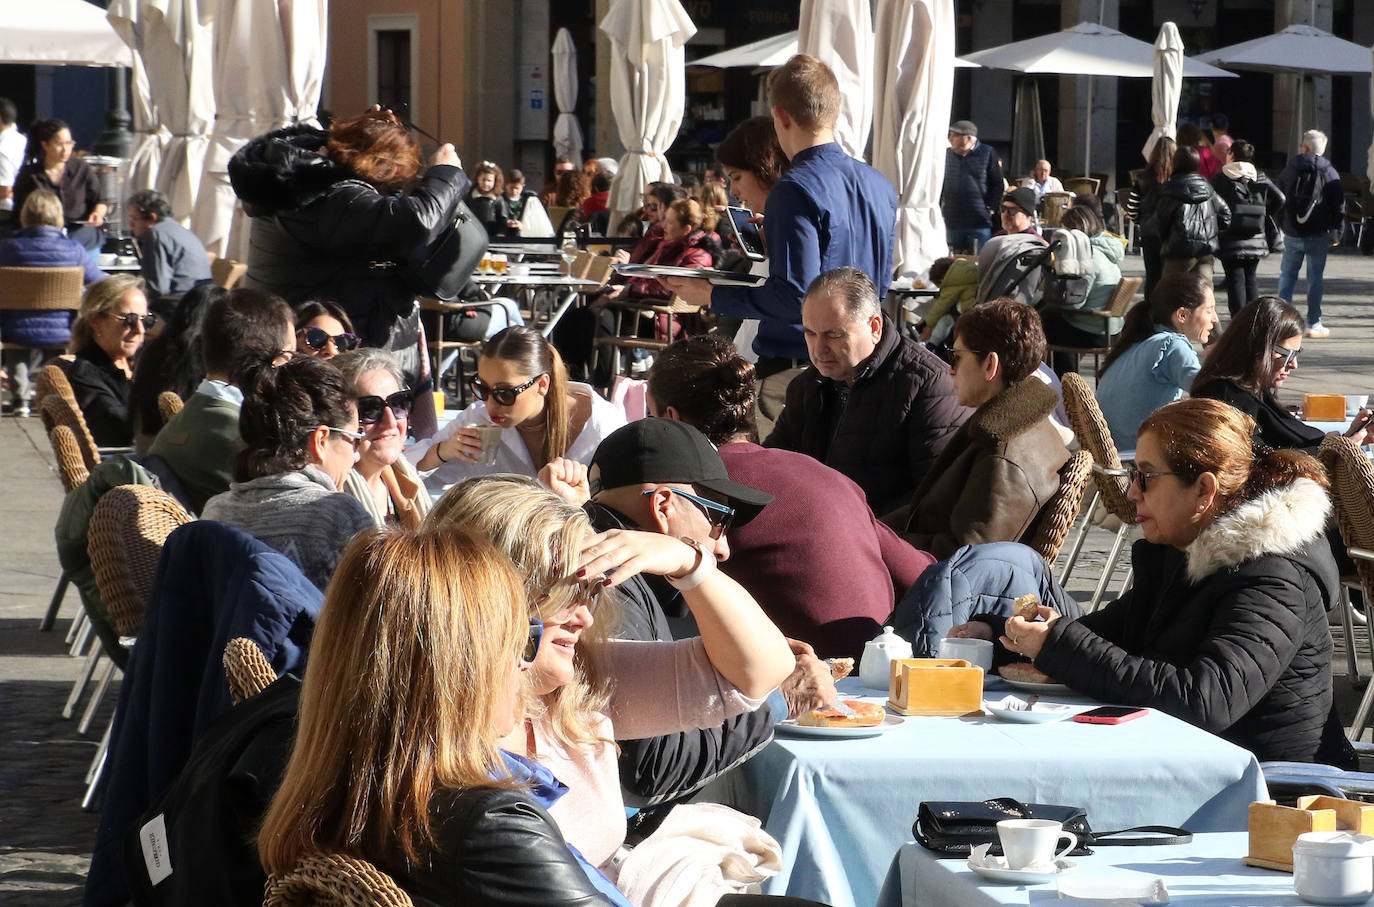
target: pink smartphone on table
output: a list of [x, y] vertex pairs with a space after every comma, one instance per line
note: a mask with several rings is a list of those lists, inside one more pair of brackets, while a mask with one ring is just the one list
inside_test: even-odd
[[1119, 724], [1145, 716], [1148, 712], [1147, 708], [1125, 707], [1097, 707], [1074, 716], [1073, 720], [1082, 723], [1105, 724], [1112, 725]]

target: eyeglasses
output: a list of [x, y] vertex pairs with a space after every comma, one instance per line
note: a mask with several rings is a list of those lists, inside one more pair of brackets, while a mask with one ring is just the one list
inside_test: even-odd
[[384, 398], [377, 395], [366, 395], [358, 397], [356, 402], [359, 425], [370, 425], [381, 421], [385, 415], [385, 410], [389, 408], [397, 421], [407, 419], [414, 401], [414, 393], [409, 390], [401, 390]]
[[[730, 526], [735, 516], [735, 508], [670, 486], [667, 490], [691, 501], [701, 507], [705, 512], [706, 517], [711, 524], [710, 539], [717, 540]], [[643, 492], [644, 496], [652, 495], [657, 489], [649, 489]]]
[[520, 385], [512, 387], [492, 387], [488, 385], [479, 378], [473, 378], [468, 384], [479, 401], [486, 401], [489, 397], [495, 399], [498, 404], [505, 406], [513, 406], [518, 396], [535, 384], [544, 373], [540, 373]]
[[1010, 205], [1003, 205], [999, 207], [1003, 215], [1014, 215], [1020, 213], [1024, 213], [1022, 209], [1018, 206]]
[[566, 623], [578, 608], [585, 606], [593, 616], [602, 600], [602, 596], [606, 589], [605, 580], [601, 578], [579, 580], [571, 579], [556, 582], [552, 588], [542, 596], [541, 601], [548, 601], [554, 594], [553, 590], [567, 583], [574, 586], [571, 600], [564, 604], [547, 619], [552, 623], [557, 624]]
[[355, 452], [366, 436], [362, 433], [332, 426], [320, 426], [325, 428], [330, 435], [337, 435], [350, 442]]
[[1171, 471], [1145, 472], [1134, 466], [1127, 467], [1127, 475], [1129, 484], [1138, 486], [1142, 493], [1148, 493], [1148, 481], [1158, 477], [1177, 474]]
[[323, 350], [328, 343], [332, 340], [337, 350], [341, 352], [347, 352], [356, 349], [360, 344], [360, 339], [356, 334], [347, 332], [332, 336], [322, 329], [314, 327], [299, 328], [297, 333], [302, 336], [306, 345], [311, 349], [317, 351]]
[[987, 354], [983, 352], [964, 348], [950, 348], [949, 351], [948, 361], [951, 366], [957, 367], [960, 355], [963, 354], [970, 354], [981, 358]]
[[1282, 360], [1279, 366], [1280, 369], [1287, 369], [1291, 367], [1293, 362], [1301, 355], [1302, 351], [1301, 347], [1295, 350], [1277, 346], [1273, 348], [1273, 355], [1278, 359]]
[[544, 627], [541, 621], [530, 617], [527, 635], [520, 658], [522, 666], [528, 666], [534, 662], [540, 649]]
[[134, 330], [140, 322], [146, 330], [151, 330], [157, 322], [157, 315], [152, 313], [143, 315], [133, 312], [126, 313], [107, 313], [112, 318], [121, 323], [126, 330]]

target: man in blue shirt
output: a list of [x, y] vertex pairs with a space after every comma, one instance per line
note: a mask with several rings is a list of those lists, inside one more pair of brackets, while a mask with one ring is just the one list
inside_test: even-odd
[[779, 412], [788, 381], [807, 365], [807, 348], [802, 332], [801, 311], [807, 287], [823, 272], [849, 265], [869, 275], [882, 299], [892, 277], [892, 250], [897, 200], [894, 188], [880, 172], [845, 153], [833, 138], [840, 102], [838, 83], [827, 65], [813, 56], [798, 54], [770, 74], [767, 87], [777, 139], [793, 166], [769, 191], [762, 228], [769, 258], [770, 277], [761, 287], [715, 287], [703, 280], [674, 278], [663, 280], [683, 301], [709, 307], [725, 317], [760, 319], [754, 350], [758, 355], [757, 374], [763, 382], [759, 403], [762, 434]]
[[151, 295], [162, 297], [172, 296], [179, 297], [195, 286], [213, 280], [205, 248], [197, 237], [174, 219], [170, 204], [163, 194], [154, 190], [141, 190], [128, 199], [129, 224], [139, 251], [142, 273]]

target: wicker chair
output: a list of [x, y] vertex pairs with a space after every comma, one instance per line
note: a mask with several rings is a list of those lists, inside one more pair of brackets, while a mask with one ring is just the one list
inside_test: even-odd
[[173, 391], [168, 390], [160, 393], [157, 399], [157, 406], [164, 425], [185, 406], [181, 397]]
[[[82, 267], [0, 267], [0, 310], [78, 311], [82, 297], [84, 272]], [[18, 344], [4, 342], [0, 345], [7, 349], [28, 348]]]
[[[1352, 614], [1353, 607], [1349, 591], [1352, 587], [1363, 588], [1365, 623], [1370, 635], [1371, 652], [1374, 652], [1374, 626], [1369, 620], [1372, 614], [1371, 595], [1374, 591], [1374, 466], [1360, 447], [1351, 439], [1338, 434], [1329, 434], [1322, 442], [1319, 453], [1331, 481], [1331, 495], [1340, 532], [1357, 572], [1341, 577], [1341, 601], [1339, 605], [1346, 646], [1348, 670], [1353, 683], [1359, 682]], [[1369, 722], [1371, 711], [1374, 707], [1374, 683], [1369, 683], [1351, 728], [1351, 740], [1358, 739]]]
[[622, 362], [622, 351], [639, 349], [660, 351], [669, 346], [671, 341], [635, 336], [634, 329], [641, 318], [649, 318], [652, 324], [660, 315], [666, 315], [668, 320], [668, 332], [671, 337], [674, 319], [681, 315], [700, 314], [704, 311], [700, 306], [686, 303], [675, 295], [666, 301], [643, 299], [617, 299], [606, 304], [615, 314], [614, 335], [597, 337], [595, 341], [596, 353], [594, 363], [594, 371], [599, 368], [602, 349], [609, 349], [613, 357], [611, 371], [612, 383], [616, 375], [621, 374]]
[[1057, 490], [1044, 505], [1037, 517], [1035, 529], [1029, 545], [1041, 555], [1051, 570], [1079, 512], [1089, 477], [1092, 472], [1093, 458], [1087, 450], [1081, 450], [1072, 456], [1060, 470], [1060, 483]]
[[[1138, 277], [1122, 277], [1109, 301], [1106, 309], [1087, 309], [1084, 313], [1103, 318], [1103, 325], [1110, 325], [1110, 319], [1125, 317], [1143, 283], [1143, 279]], [[1100, 371], [1100, 357], [1107, 355], [1110, 351], [1110, 346], [1094, 347], [1077, 347], [1064, 345], [1048, 344], [1046, 356], [1048, 362], [1051, 353], [1063, 353], [1075, 355], [1092, 355], [1094, 359], [1094, 370], [1095, 380]]]
[[38, 407], [44, 397], [51, 393], [59, 394], [69, 401], [75, 408], [77, 404], [74, 392], [65, 372], [56, 362], [63, 361], [59, 358], [48, 363], [39, 370], [33, 381], [35, 393], [33, 403], [34, 407]]
[[1095, 492], [1079, 535], [1074, 545], [1060, 582], [1065, 583], [1079, 555], [1095, 509], [1099, 503], [1121, 523], [1088, 610], [1094, 610], [1100, 601], [1115, 570], [1126, 538], [1133, 530], [1136, 518], [1135, 505], [1127, 498], [1126, 472], [1091, 388], [1081, 376], [1075, 373], [1066, 373], [1062, 380], [1063, 398], [1070, 425], [1082, 449], [1092, 455]]
[[225, 289], [233, 289], [246, 274], [248, 267], [245, 263], [232, 259], [217, 258], [211, 262], [211, 269], [212, 279], [215, 284]]
[[55, 456], [64, 493], [69, 493], [85, 482], [90, 473], [83, 454], [81, 445], [72, 429], [66, 425], [54, 425], [48, 435]]
[[269, 876], [262, 907], [412, 907], [413, 901], [389, 876], [368, 862], [342, 854], [309, 854], [300, 858], [295, 867], [285, 874]]
[[250, 639], [240, 637], [230, 640], [225, 649], [222, 661], [226, 674], [232, 699], [237, 704], [260, 693], [278, 679], [260, 647]]
[[101, 462], [101, 454], [80, 410], [60, 393], [51, 393], [43, 397], [39, 410], [45, 428], [50, 434], [56, 426], [65, 426], [70, 430], [77, 443], [88, 470], [95, 468]]

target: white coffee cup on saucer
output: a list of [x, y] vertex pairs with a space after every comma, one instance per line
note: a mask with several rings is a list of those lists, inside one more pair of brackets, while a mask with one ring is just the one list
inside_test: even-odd
[[941, 659], [962, 659], [982, 668], [985, 673], [990, 673], [993, 665], [994, 646], [991, 641], [973, 638], [946, 638], [939, 641], [938, 654]]
[[[998, 833], [1009, 870], [1053, 871], [1057, 860], [1077, 847], [1078, 840], [1075, 834], [1063, 830], [1062, 823], [1045, 819], [1013, 819], [997, 822]], [[1059, 842], [1067, 839], [1067, 845], [1061, 849], [1056, 849]]]

